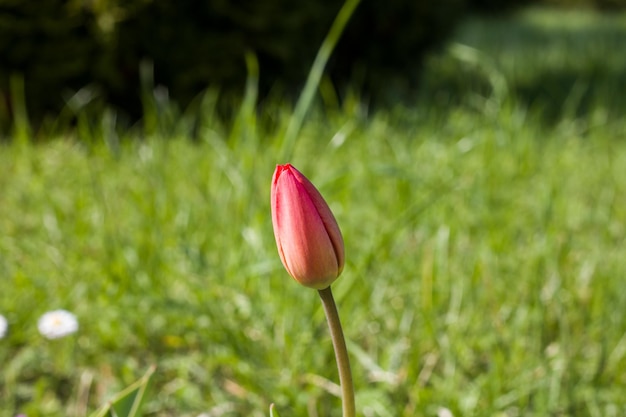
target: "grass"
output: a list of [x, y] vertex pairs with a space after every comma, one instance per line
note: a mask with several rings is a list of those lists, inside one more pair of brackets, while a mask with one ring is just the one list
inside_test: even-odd
[[[430, 82], [416, 104], [370, 112], [357, 100], [347, 100], [341, 108], [317, 107], [303, 126], [290, 161], [317, 185], [333, 209], [345, 236], [347, 261], [344, 273], [333, 287], [351, 354], [359, 414], [366, 416], [435, 416], [445, 407], [456, 416], [619, 416], [626, 413], [626, 293], [623, 288], [626, 223], [626, 146], [621, 73], [607, 70], [594, 78], [585, 69], [571, 68], [571, 61], [602, 69], [596, 49], [569, 39], [592, 37], [618, 63], [626, 26], [622, 18], [531, 10], [488, 30], [483, 19], [473, 20], [461, 29], [450, 48], [430, 58], [424, 78]], [[270, 102], [257, 115], [246, 107], [232, 123], [221, 122], [212, 109], [215, 97], [207, 93], [196, 120], [183, 117], [168, 129], [157, 127], [143, 137], [136, 131], [116, 131], [111, 113], [38, 145], [21, 142], [0, 146], [0, 277], [0, 312], [9, 320], [9, 333], [0, 342], [0, 417], [16, 415], [80, 417], [141, 376], [154, 363], [158, 368], [145, 410], [148, 416], [264, 416], [273, 401], [283, 416], [340, 416], [333, 352], [317, 294], [294, 283], [283, 270], [277, 255], [269, 215], [269, 184], [287, 125], [291, 110]], [[41, 313], [60, 307], [76, 313], [82, 326], [75, 336], [49, 342], [37, 334], [36, 323]], [[531, 50], [548, 39], [560, 45], [549, 60]], [[564, 86], [543, 85], [542, 76], [564, 71]], [[514, 48], [494, 46], [519, 32]], [[614, 30], [605, 37], [606, 19], [616, 22]], [[188, 140], [191, 124], [199, 140]], [[581, 71], [566, 89], [566, 78]], [[589, 87], [576, 99], [582, 81]]]

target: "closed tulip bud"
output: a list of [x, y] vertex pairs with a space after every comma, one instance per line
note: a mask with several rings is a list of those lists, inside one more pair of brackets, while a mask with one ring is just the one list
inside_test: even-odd
[[271, 190], [271, 207], [273, 228], [279, 255], [284, 266], [290, 275], [301, 284], [318, 290], [326, 288], [336, 280], [342, 271], [344, 263], [344, 244], [340, 229], [329, 207], [315, 186], [301, 173], [290, 164], [277, 166], [273, 176]]

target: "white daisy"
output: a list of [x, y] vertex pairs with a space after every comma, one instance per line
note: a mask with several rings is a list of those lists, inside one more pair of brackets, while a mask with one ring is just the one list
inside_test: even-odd
[[0, 316], [0, 339], [2, 339], [5, 335], [8, 328], [8, 323], [5, 317], [1, 315]]
[[447, 408], [443, 407], [440, 407], [437, 412], [437, 416], [440, 417], [454, 417], [453, 413]]
[[38, 322], [38, 330], [43, 336], [49, 339], [56, 339], [75, 333], [78, 329], [78, 322], [75, 315], [65, 310], [56, 310], [45, 313], [41, 316]]

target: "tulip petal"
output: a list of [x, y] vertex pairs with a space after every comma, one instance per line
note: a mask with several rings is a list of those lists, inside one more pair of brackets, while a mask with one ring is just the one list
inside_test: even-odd
[[343, 268], [344, 262], [344, 244], [342, 235], [340, 229], [334, 216], [328, 205], [316, 187], [301, 173], [290, 165], [294, 176], [302, 185], [311, 199], [323, 223], [329, 238], [331, 241], [336, 255], [340, 273]]
[[277, 166], [272, 183], [271, 196], [272, 219], [275, 237], [281, 261], [291, 276], [303, 285], [318, 289], [326, 288], [338, 277], [343, 267], [344, 257], [343, 240], [335, 219], [321, 195], [309, 180], [289, 164]]

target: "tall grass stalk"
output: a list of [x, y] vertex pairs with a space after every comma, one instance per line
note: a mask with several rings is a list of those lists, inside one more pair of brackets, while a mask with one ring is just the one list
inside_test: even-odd
[[13, 73], [10, 77], [10, 97], [12, 98], [13, 116], [12, 124], [13, 126], [13, 139], [18, 145], [23, 146], [29, 143], [31, 138], [31, 131], [26, 104], [25, 88], [23, 75], [18, 73]]
[[294, 111], [289, 121], [284, 137], [281, 148], [281, 163], [289, 160], [293, 153], [297, 137], [299, 133], [305, 118], [311, 106], [327, 63], [334, 49], [351, 17], [361, 0], [346, 0], [333, 23], [318, 52], [310, 70], [304, 87], [295, 107]]

